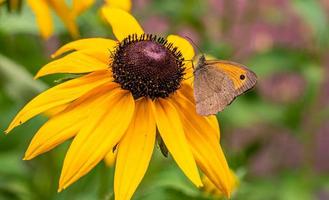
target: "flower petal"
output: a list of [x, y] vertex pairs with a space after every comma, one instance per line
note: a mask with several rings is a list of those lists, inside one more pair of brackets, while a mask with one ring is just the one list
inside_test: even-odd
[[95, 3], [95, 0], [73, 0], [72, 12], [75, 16], [79, 15], [84, 11], [90, 7]]
[[217, 141], [220, 141], [220, 127], [216, 116], [207, 116], [209, 117], [205, 117], [209, 120], [209, 122], [215, 130], [216, 131]]
[[169, 35], [167, 38], [168, 42], [173, 43], [174, 46], [178, 47], [178, 50], [183, 54], [185, 67], [186, 69], [185, 68], [184, 82], [188, 83], [188, 84], [192, 85], [193, 79], [193, 59], [195, 54], [194, 53], [194, 49], [190, 42], [185, 39], [185, 38], [175, 35]]
[[5, 132], [7, 133], [17, 126], [25, 122], [31, 118], [45, 111], [58, 106], [65, 104], [74, 100], [78, 98], [87, 92], [105, 83], [112, 81], [112, 77], [110, 72], [106, 70], [107, 71], [100, 71], [89, 74], [80, 78], [74, 79], [61, 84], [47, 90], [39, 95], [33, 99], [18, 113]]
[[[204, 182], [204, 187], [202, 189], [205, 193], [215, 197], [216, 198], [221, 199], [225, 196], [223, 192], [224, 191], [219, 190], [208, 177], [204, 175], [202, 178], [203, 184]], [[239, 184], [239, 182], [238, 178], [235, 174], [233, 170], [230, 171], [233, 178], [234, 176], [235, 186], [233, 187], [237, 188]]]
[[119, 41], [121, 41], [129, 35], [135, 34], [140, 35], [144, 33], [143, 29], [141, 27], [137, 21], [132, 15], [125, 11], [121, 9], [116, 8], [109, 6], [103, 6], [101, 10], [103, 15], [107, 21], [112, 27], [113, 32], [116, 37]]
[[[207, 130], [208, 135], [207, 133], [204, 137], [208, 137], [208, 140], [210, 140], [214, 142], [214, 147], [217, 147], [219, 142], [218, 138], [219, 126], [215, 127], [214, 124], [215, 122], [209, 119], [211, 118], [207, 117], [204, 117], [196, 113], [195, 104], [194, 102], [186, 97], [184, 93], [182, 93], [182, 89], [188, 90], [190, 89], [189, 87], [185, 87], [178, 91], [177, 92], [173, 97], [174, 102], [177, 110], [180, 115], [181, 119], [183, 119], [183, 125], [187, 123], [191, 123], [191, 124], [196, 130], [201, 131]], [[192, 90], [189, 91], [192, 92]]]
[[152, 107], [152, 103], [150, 99], [145, 98], [136, 102], [135, 115], [127, 131], [122, 139], [119, 143], [116, 164], [114, 180], [114, 189], [115, 199], [124, 200], [129, 200], [132, 196], [143, 177], [147, 169], [152, 156], [154, 146], [155, 142], [156, 132], [156, 126], [151, 107]]
[[156, 120], [157, 127], [164, 142], [172, 156], [178, 165], [190, 180], [198, 187], [202, 186], [202, 184], [195, 161], [190, 148], [186, 139], [179, 115], [175, 108], [169, 100], [158, 99], [154, 103], [153, 109]]
[[40, 30], [41, 35], [44, 39], [48, 39], [53, 33], [53, 22], [52, 22], [50, 10], [46, 2], [42, 0], [28, 0], [27, 2], [29, 6], [30, 6], [36, 17], [36, 19], [38, 26]]
[[68, 139], [76, 135], [86, 121], [87, 118], [94, 107], [98, 106], [98, 101], [100, 101], [109, 91], [118, 86], [119, 85], [111, 81], [111, 83], [98, 87], [87, 93], [78, 99], [70, 105], [62, 112], [48, 120], [38, 131], [33, 138], [25, 154], [25, 160], [29, 160], [39, 155], [52, 149], [58, 145], [62, 143]]
[[[194, 104], [195, 104], [195, 101], [193, 91], [191, 84], [182, 84], [181, 87], [180, 92], [184, 97], [188, 99]], [[218, 137], [217, 141], [219, 141], [220, 137], [220, 133], [219, 124], [216, 116], [209, 116], [207, 117], [206, 117], [210, 122], [213, 127], [216, 131], [217, 139]]]
[[[105, 70], [109, 68], [109, 63], [110, 59], [109, 58], [109, 54], [107, 55], [108, 61], [109, 62], [103, 62], [93, 57], [86, 54], [81, 51], [76, 51], [64, 57], [51, 62], [42, 67], [38, 72], [35, 77], [35, 79], [43, 76], [58, 73], [84, 73], [101, 70]], [[108, 52], [108, 51], [104, 49], [104, 50], [100, 52]], [[89, 49], [88, 52], [90, 52]]]
[[117, 42], [113, 40], [102, 38], [88, 38], [86, 39], [82, 39], [71, 42], [63, 46], [52, 55], [53, 58], [58, 56], [66, 52], [73, 50], [77, 50], [92, 49], [100, 47], [106, 48], [110, 50], [114, 48], [117, 44]]
[[57, 106], [45, 111], [44, 112], [43, 114], [49, 117], [51, 117], [61, 112], [66, 109], [66, 107], [69, 105], [67, 104], [64, 104]]
[[71, 12], [71, 10], [66, 3], [65, 0], [57, 0], [53, 1], [47, 1], [49, 6], [52, 8], [61, 19], [66, 27], [70, 33], [72, 37], [76, 38], [79, 37], [79, 31], [76, 25], [75, 20], [76, 16]]
[[190, 85], [193, 85], [194, 77], [193, 71], [194, 73], [193, 65], [192, 61], [184, 61], [185, 65], [184, 64], [185, 70], [185, 74], [183, 79], [183, 83], [186, 83]]
[[131, 0], [105, 0], [107, 6], [111, 6], [122, 9], [128, 12], [131, 10]]
[[103, 63], [107, 64], [107, 67], [111, 66], [112, 62], [112, 57], [114, 56], [115, 46], [112, 46], [112, 48], [99, 48], [89, 49], [79, 50], [78, 52], [82, 53], [83, 54], [87, 55], [96, 59]]
[[65, 158], [59, 184], [59, 191], [67, 187], [87, 173], [103, 159], [106, 155], [119, 141], [125, 132], [129, 125], [133, 116], [135, 103], [131, 93], [128, 92], [120, 88], [116, 88], [106, 97], [102, 101], [98, 102], [98, 106], [91, 112], [89, 118], [87, 119], [88, 123], [83, 126], [73, 141], [69, 149]]
[[111, 151], [107, 153], [104, 159], [106, 165], [109, 167], [113, 166], [115, 162], [117, 155], [117, 153], [116, 149], [115, 151], [112, 150], [114, 149], [110, 150]]
[[210, 120], [197, 114], [195, 110], [195, 105], [192, 101], [188, 99], [178, 90], [175, 100], [175, 104], [182, 120], [183, 125], [186, 137], [192, 150], [194, 156], [198, 165], [201, 169], [212, 182], [229, 197], [232, 191], [235, 187], [234, 178], [231, 173], [227, 163], [223, 152], [218, 142], [218, 136], [216, 131], [212, 123]]
[[204, 144], [210, 146], [200, 137], [196, 137], [193, 139], [189, 139], [190, 143], [192, 147], [192, 151], [198, 164], [201, 169], [217, 187], [220, 191], [221, 190], [229, 199], [237, 184], [236, 179], [230, 171], [228, 167], [226, 159], [221, 147], [219, 144], [217, 149], [204, 148]]
[[75, 136], [81, 128], [86, 121], [79, 117], [79, 120], [74, 120], [76, 119], [70, 117], [70, 113], [66, 115], [60, 115], [60, 117], [56, 117], [46, 122], [39, 130], [33, 138], [28, 148], [25, 153], [23, 160], [30, 160], [36, 157], [41, 154], [51, 150], [58, 145]]
[[173, 46], [178, 48], [179, 52], [180, 50], [183, 55], [184, 59], [185, 60], [192, 61], [192, 60], [194, 56], [194, 49], [192, 45], [191, 45], [189, 41], [188, 41], [184, 38], [177, 35], [169, 35], [167, 38], [167, 39], [169, 43], [173, 43]]

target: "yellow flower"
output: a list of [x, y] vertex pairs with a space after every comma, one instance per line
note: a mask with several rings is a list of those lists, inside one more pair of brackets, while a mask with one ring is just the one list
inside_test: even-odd
[[105, 0], [105, 5], [107, 6], [111, 6], [122, 9], [129, 12], [131, 9], [131, 1], [129, 0]]
[[53, 21], [51, 15], [51, 9], [59, 16], [70, 33], [76, 39], [79, 35], [79, 31], [77, 27], [75, 22], [78, 15], [85, 10], [91, 6], [94, 2], [94, 0], [73, 0], [72, 8], [69, 7], [65, 0], [27, 0], [28, 5], [29, 5], [35, 14], [36, 18], [40, 31], [41, 35], [44, 39], [48, 39], [54, 32], [53, 27]]
[[9, 12], [14, 11], [19, 11], [21, 9], [22, 1], [23, 0], [0, 0], [0, 6], [6, 4], [6, 6]]
[[216, 117], [203, 117], [196, 114], [192, 88], [186, 78], [191, 76], [191, 62], [186, 62], [194, 57], [193, 48], [187, 40], [175, 35], [169, 35], [166, 39], [145, 33], [135, 18], [125, 11], [111, 7], [105, 7], [101, 9], [106, 19], [110, 24], [117, 41], [101, 38], [81, 39], [65, 45], [52, 56], [56, 57], [64, 53], [71, 52], [65, 56], [47, 64], [37, 73], [36, 78], [55, 73], [63, 73], [84, 74], [77, 78], [60, 84], [40, 94], [27, 104], [17, 115], [7, 129], [7, 133], [17, 126], [37, 115], [59, 107], [56, 115], [51, 117], [39, 130], [32, 140], [25, 154], [25, 160], [29, 160], [53, 148], [67, 140], [73, 138], [65, 158], [59, 184], [59, 191], [63, 190], [94, 168], [98, 163], [115, 150], [117, 151], [115, 166], [114, 189], [115, 199], [121, 200], [130, 199], [141, 181], [148, 167], [155, 144], [157, 129], [170, 154], [183, 172], [197, 187], [201, 187], [202, 183], [198, 170], [198, 166], [224, 194], [229, 197], [234, 186], [234, 178], [231, 173], [222, 150], [219, 144], [219, 129]]
[[[95, 3], [95, 0], [73, 0], [71, 8], [65, 0], [27, 0], [28, 5], [30, 6], [36, 17], [37, 24], [38, 24], [41, 35], [44, 39], [48, 39], [54, 32], [53, 22], [51, 14], [51, 11], [54, 11], [61, 19], [73, 38], [79, 37], [79, 32], [78, 28], [76, 24], [76, 19], [79, 15], [90, 7]], [[122, 9], [130, 12], [131, 6], [131, 0], [105, 0], [105, 5], [114, 7]], [[8, 10], [18, 10], [22, 3], [22, 0], [0, 0], [0, 5], [7, 3]]]

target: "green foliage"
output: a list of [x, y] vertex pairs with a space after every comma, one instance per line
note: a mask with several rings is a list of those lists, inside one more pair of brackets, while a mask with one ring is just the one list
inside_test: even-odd
[[[326, 103], [320, 104], [323, 98], [327, 100], [329, 96], [323, 96], [329, 85], [324, 85], [328, 77], [329, 59], [328, 55], [329, 37], [328, 10], [316, 0], [304, 0], [285, 1], [294, 10], [295, 16], [280, 13], [285, 5], [274, 6], [270, 4], [275, 13], [269, 13], [265, 28], [271, 29], [286, 19], [298, 18], [303, 27], [302, 38], [297, 46], [290, 43], [298, 41], [293, 38], [280, 44], [281, 36], [271, 35], [272, 46], [259, 50], [252, 49], [253, 45], [244, 40], [245, 36], [256, 41], [252, 36], [259, 33], [258, 28], [248, 36], [246, 32], [263, 19], [264, 12], [259, 12], [260, 7], [255, 6], [239, 19], [235, 18], [238, 11], [229, 0], [224, 1], [223, 13], [219, 13], [204, 1], [190, 0], [176, 1], [152, 0], [144, 8], [136, 7], [133, 11], [143, 24], [149, 18], [156, 16], [168, 22], [167, 33], [173, 33], [187, 29], [196, 34], [197, 43], [203, 51], [222, 59], [234, 59], [242, 62], [255, 71], [261, 84], [277, 73], [292, 73], [300, 75], [307, 83], [300, 97], [289, 103], [276, 102], [266, 98], [258, 86], [254, 90], [239, 98], [223, 112], [217, 115], [221, 126], [221, 141], [230, 164], [234, 171], [244, 171], [243, 175], [239, 175], [241, 185], [231, 199], [244, 200], [302, 200], [315, 199], [320, 191], [329, 192], [329, 169], [318, 172], [314, 166], [316, 143], [315, 136], [322, 125], [329, 121], [329, 107]], [[63, 192], [57, 193], [57, 186], [62, 164], [69, 142], [31, 161], [22, 161], [23, 154], [35, 132], [46, 119], [38, 117], [17, 128], [8, 136], [0, 134], [0, 199], [14, 200], [19, 199], [51, 199], [55, 200], [74, 199], [84, 200], [95, 199], [113, 199], [113, 168], [106, 167], [102, 162], [93, 171]], [[0, 130], [5, 130], [10, 121], [21, 107], [29, 100], [47, 87], [54, 85], [54, 81], [66, 76], [57, 75], [33, 81], [33, 76], [39, 68], [50, 60], [49, 56], [52, 52], [46, 49], [54, 50], [71, 39], [57, 18], [55, 24], [56, 36], [47, 42], [40, 39], [32, 11], [25, 5], [20, 13], [10, 14], [0, 7]], [[156, 149], [148, 171], [133, 199], [140, 200], [162, 199], [179, 200], [192, 199], [199, 200], [214, 199], [214, 197], [194, 187], [182, 173], [171, 158], [164, 158], [158, 149]], [[300, 143], [303, 148], [302, 160], [297, 166], [280, 168], [263, 175], [251, 173], [253, 164], [258, 153], [264, 151], [266, 144], [270, 144], [273, 138], [279, 137], [281, 129], [287, 130], [290, 136]], [[82, 37], [111, 37], [111, 31], [97, 14], [97, 6], [95, 6], [78, 19]], [[233, 150], [229, 142], [233, 133], [261, 126], [267, 127], [261, 133], [263, 139], [255, 138], [249, 146], [240, 148], [238, 152]], [[213, 37], [208, 33], [214, 30], [205, 23], [212, 18], [222, 33]], [[233, 31], [246, 25], [248, 29], [241, 29], [239, 40], [233, 39]], [[268, 132], [275, 132], [274, 136], [269, 137]], [[246, 20], [235, 26], [239, 20]], [[293, 28], [289, 32], [299, 31]], [[275, 84], [268, 90], [274, 90]], [[248, 5], [245, 10], [251, 9]]]

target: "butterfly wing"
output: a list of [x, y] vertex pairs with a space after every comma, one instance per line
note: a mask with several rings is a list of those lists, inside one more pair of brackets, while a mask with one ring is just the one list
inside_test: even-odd
[[208, 61], [206, 62], [207, 66], [212, 67], [216, 68], [215, 69], [225, 73], [233, 82], [236, 96], [240, 95], [253, 88], [257, 82], [257, 78], [256, 74], [247, 67], [241, 64], [230, 61], [220, 60], [216, 60], [214, 61]]
[[256, 83], [257, 78], [255, 74], [246, 67], [234, 62], [217, 60], [219, 61], [207, 61], [204, 66], [195, 72], [194, 83], [194, 94], [196, 102], [196, 109], [198, 114], [203, 115], [208, 115], [215, 114], [221, 111], [228, 105], [238, 96], [242, 94], [253, 87]]
[[196, 104], [196, 110], [198, 114], [203, 115], [208, 115], [215, 114], [218, 112], [223, 110], [234, 98], [234, 88], [233, 83], [224, 72], [219, 71], [212, 67], [208, 68], [208, 67], [204, 70], [200, 70], [195, 73], [194, 84], [194, 93]]

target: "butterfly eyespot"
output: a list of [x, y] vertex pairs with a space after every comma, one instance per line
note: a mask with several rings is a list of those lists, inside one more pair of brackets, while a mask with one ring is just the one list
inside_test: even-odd
[[245, 79], [245, 75], [240, 75], [240, 79], [243, 80]]

